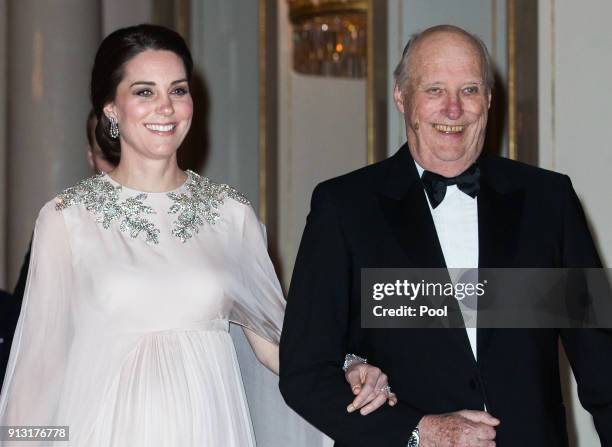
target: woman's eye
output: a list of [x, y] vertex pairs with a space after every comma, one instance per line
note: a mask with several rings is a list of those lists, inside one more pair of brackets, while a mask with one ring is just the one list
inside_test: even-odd
[[180, 87], [173, 90], [172, 93], [178, 96], [182, 96], [187, 94], [188, 93], [188, 89], [183, 87]]
[[152, 95], [153, 94], [151, 90], [149, 89], [141, 89], [143, 90], [138, 90], [136, 93], [136, 95], [144, 97], [148, 97]]

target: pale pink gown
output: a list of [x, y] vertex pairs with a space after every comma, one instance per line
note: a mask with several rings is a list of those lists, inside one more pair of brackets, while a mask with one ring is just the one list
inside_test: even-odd
[[248, 202], [238, 192], [188, 171], [188, 182], [171, 193], [143, 193], [120, 186], [106, 175], [94, 176], [69, 189], [43, 207], [36, 223], [28, 281], [0, 401], [0, 425], [61, 425], [70, 427], [70, 443], [6, 442], [0, 445], [26, 446], [139, 447], [169, 446], [176, 447], [243, 447], [256, 445], [234, 347], [228, 331], [229, 322], [237, 323], [278, 344], [285, 302], [266, 248], [265, 232]]

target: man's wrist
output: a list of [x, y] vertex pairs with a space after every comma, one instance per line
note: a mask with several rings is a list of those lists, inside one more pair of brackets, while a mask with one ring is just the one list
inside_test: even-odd
[[428, 425], [429, 419], [428, 415], [424, 415], [419, 421], [417, 425], [413, 431], [409, 440], [407, 447], [419, 447], [421, 444], [423, 434], [427, 431], [426, 425]]
[[430, 415], [432, 414], [422, 416], [417, 425], [416, 428], [418, 430], [419, 442], [422, 446], [423, 444], [430, 445], [437, 445], [435, 437], [433, 434], [435, 434], [437, 430], [436, 426], [440, 415]]

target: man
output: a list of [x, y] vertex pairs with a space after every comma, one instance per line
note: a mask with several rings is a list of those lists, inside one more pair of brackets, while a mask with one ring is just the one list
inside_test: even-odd
[[[610, 331], [554, 329], [363, 329], [360, 321], [360, 269], [368, 267], [444, 268], [503, 267], [602, 267], [581, 208], [568, 177], [516, 162], [482, 154], [493, 78], [486, 47], [478, 38], [455, 26], [434, 26], [411, 39], [395, 72], [394, 101], [405, 119], [407, 144], [385, 161], [323, 183], [315, 189], [290, 288], [281, 343], [280, 388], [286, 402], [311, 423], [332, 437], [341, 446], [568, 446], [558, 366], [558, 339], [562, 340], [579, 385], [580, 401], [591, 414], [603, 445], [612, 445], [612, 337]], [[346, 351], [364, 357], [387, 373], [399, 402], [394, 408], [384, 407], [365, 418], [346, 412], [343, 405], [347, 398], [340, 366]]]

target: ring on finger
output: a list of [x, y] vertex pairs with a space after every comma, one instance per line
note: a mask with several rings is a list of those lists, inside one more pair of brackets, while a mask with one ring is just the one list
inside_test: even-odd
[[387, 385], [383, 387], [378, 390], [383, 393], [388, 397], [390, 396], [392, 392], [391, 391], [391, 387], [388, 385]]

